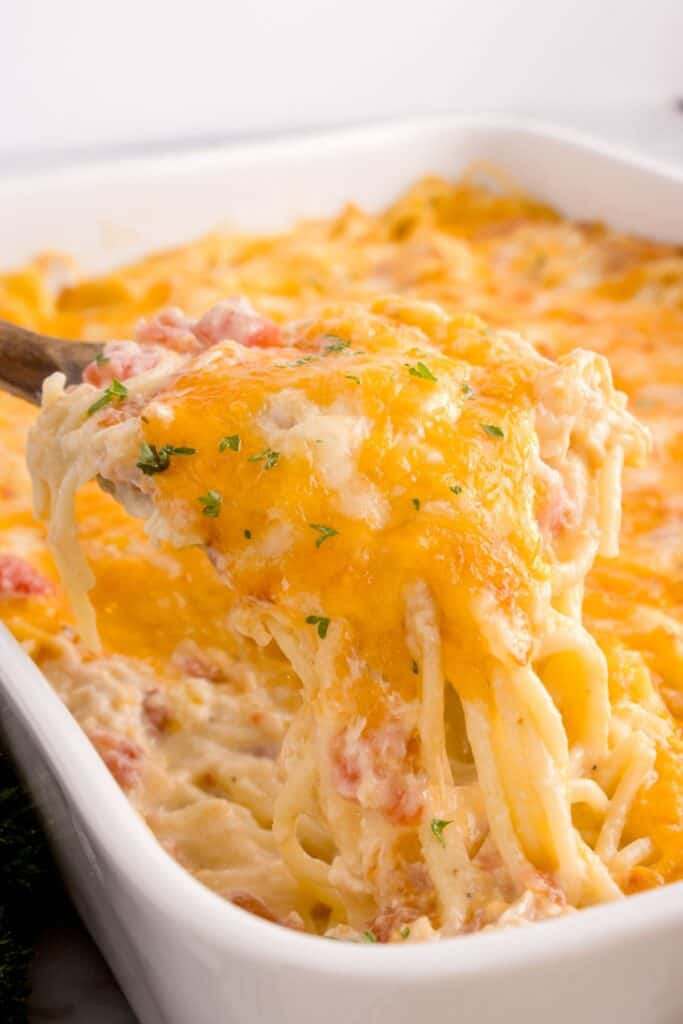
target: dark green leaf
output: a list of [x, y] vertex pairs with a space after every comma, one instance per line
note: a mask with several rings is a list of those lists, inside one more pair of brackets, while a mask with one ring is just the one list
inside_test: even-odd
[[450, 820], [446, 820], [434, 818], [431, 821], [430, 828], [432, 833], [441, 845], [445, 847], [445, 842], [443, 836], [444, 830], [453, 822]]
[[487, 424], [481, 423], [480, 425], [486, 434], [490, 437], [496, 439], [500, 439], [504, 437], [504, 433], [502, 429], [495, 425], [491, 424]]
[[423, 362], [419, 362], [414, 366], [410, 366], [409, 371], [410, 375], [416, 377], [434, 382], [436, 382], [437, 378], [427, 366]]
[[236, 452], [240, 451], [241, 443], [239, 435], [235, 434], [236, 435], [225, 436], [221, 438], [218, 447], [220, 452], [225, 452], [226, 450], [230, 450]]
[[317, 626], [317, 631], [318, 635], [321, 639], [325, 639], [327, 634], [330, 623], [330, 618], [313, 615], [308, 615], [305, 620], [307, 624]]
[[318, 532], [320, 536], [316, 541], [316, 547], [319, 548], [325, 540], [336, 535], [340, 532], [334, 528], [320, 524], [314, 524], [310, 523], [309, 525], [311, 529]]
[[264, 470], [271, 470], [277, 463], [280, 457], [280, 453], [269, 448], [266, 448], [257, 455], [253, 455], [248, 458], [248, 461], [253, 462], [264, 461]]
[[199, 497], [199, 500], [203, 507], [202, 510], [203, 515], [213, 518], [217, 518], [220, 514], [222, 503], [222, 497], [219, 492], [209, 489], [205, 495]]
[[115, 378], [109, 385], [99, 399], [88, 408], [87, 415], [90, 416], [112, 402], [117, 402], [127, 397], [128, 393], [127, 387]]
[[196, 449], [190, 447], [166, 445], [159, 449], [155, 445], [143, 442], [141, 446], [140, 455], [136, 465], [144, 474], [151, 475], [165, 471], [170, 466], [170, 456], [175, 455], [186, 456], [196, 454]]
[[333, 339], [331, 343], [325, 346], [324, 353], [326, 355], [342, 351], [350, 346], [351, 342], [341, 338], [334, 334], [325, 334], [322, 339]]

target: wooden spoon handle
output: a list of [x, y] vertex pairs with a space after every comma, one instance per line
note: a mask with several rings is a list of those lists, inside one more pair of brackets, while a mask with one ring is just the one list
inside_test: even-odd
[[67, 384], [79, 384], [85, 367], [103, 352], [104, 344], [68, 341], [38, 334], [0, 319], [0, 389], [39, 405], [42, 385], [45, 378], [57, 370], [65, 374]]

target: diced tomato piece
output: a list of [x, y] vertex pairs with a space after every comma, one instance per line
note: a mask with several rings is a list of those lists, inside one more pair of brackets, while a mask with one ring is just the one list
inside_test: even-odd
[[178, 352], [191, 354], [200, 350], [201, 346], [193, 332], [195, 322], [187, 318], [178, 307], [170, 307], [160, 311], [148, 321], [143, 319], [138, 323], [135, 333], [135, 340], [142, 345], [149, 344], [158, 344]]
[[259, 314], [244, 297], [237, 296], [226, 299], [214, 305], [198, 320], [194, 321], [184, 315], [182, 311], [174, 306], [164, 309], [148, 320], [141, 320], [136, 329], [135, 340], [142, 345], [160, 345], [184, 354], [193, 354], [226, 340], [231, 340], [243, 345], [264, 347], [285, 345], [280, 327], [273, 321]]
[[174, 651], [172, 658], [173, 665], [181, 672], [192, 677], [207, 679], [211, 681], [221, 681], [225, 679], [225, 675], [220, 666], [211, 660], [209, 656], [198, 650], [186, 651], [180, 647]]
[[142, 704], [144, 720], [152, 732], [158, 734], [163, 733], [170, 720], [170, 712], [162, 693], [158, 688], [152, 688], [146, 692]]
[[389, 820], [396, 824], [414, 824], [419, 821], [424, 801], [424, 781], [415, 774], [409, 739], [397, 724], [389, 723], [379, 728], [365, 730], [360, 736], [352, 729], [344, 729], [333, 739], [330, 751], [333, 783], [338, 793], [345, 798], [358, 801], [361, 805], [381, 810]]
[[333, 773], [333, 780], [335, 788], [340, 795], [348, 799], [356, 799], [361, 778], [361, 771], [359, 758], [353, 750], [349, 749], [346, 731], [342, 731], [336, 735], [332, 741], [331, 753]]
[[403, 927], [410, 924], [420, 916], [420, 911], [414, 907], [398, 903], [394, 903], [380, 912], [370, 923], [370, 928], [379, 943], [388, 942], [392, 936]]
[[218, 303], [202, 316], [193, 329], [195, 335], [203, 346], [208, 347], [224, 340], [232, 340], [248, 347], [255, 346], [264, 347], [284, 345], [280, 327], [274, 322], [258, 314], [244, 297], [233, 297]]
[[265, 920], [299, 931], [304, 931], [303, 921], [297, 913], [293, 912], [284, 917], [280, 917], [273, 912], [261, 898], [245, 890], [236, 890], [229, 894], [228, 898], [235, 905]]
[[84, 380], [97, 387], [104, 387], [111, 383], [115, 378], [121, 381], [125, 380], [151, 369], [159, 363], [163, 357], [163, 350], [157, 345], [139, 345], [134, 342], [126, 341], [116, 341], [108, 343], [105, 349], [103, 359], [89, 364], [83, 375]]
[[111, 773], [122, 789], [127, 790], [132, 788], [138, 781], [140, 777], [143, 752], [140, 747], [122, 736], [103, 730], [97, 730], [89, 733], [90, 740]]
[[553, 542], [567, 529], [574, 529], [580, 524], [584, 511], [586, 497], [584, 484], [579, 474], [568, 466], [561, 472], [542, 463], [539, 473], [540, 493], [536, 514], [541, 533], [548, 542]]
[[413, 776], [409, 776], [404, 779], [397, 773], [392, 775], [388, 782], [384, 808], [387, 817], [395, 824], [405, 825], [416, 824], [420, 820], [424, 799], [422, 787]]
[[54, 589], [51, 582], [29, 563], [19, 556], [9, 554], [0, 554], [0, 596], [15, 598], [48, 594]]

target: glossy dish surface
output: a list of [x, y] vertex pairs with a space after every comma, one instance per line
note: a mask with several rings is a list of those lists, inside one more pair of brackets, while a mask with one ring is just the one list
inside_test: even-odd
[[[506, 185], [503, 190], [503, 198], [491, 198], [489, 191], [478, 187], [465, 186], [455, 189], [437, 181], [431, 181], [421, 186], [383, 217], [375, 218], [351, 211], [331, 222], [311, 225], [289, 236], [275, 240], [257, 242], [253, 239], [240, 240], [249, 250], [245, 259], [243, 251], [237, 259], [232, 251], [231, 265], [239, 267], [238, 276], [243, 273], [252, 286], [251, 291], [243, 286], [243, 280], [231, 280], [228, 289], [216, 269], [225, 261], [225, 256], [217, 258], [215, 247], [204, 263], [196, 251], [201, 248], [206, 253], [207, 245], [195, 247], [194, 256], [191, 249], [176, 253], [169, 259], [189, 262], [198, 268], [198, 278], [192, 283], [206, 303], [228, 291], [247, 292], [264, 316], [269, 314], [280, 322], [296, 313], [299, 317], [310, 311], [315, 302], [335, 300], [368, 302], [376, 290], [378, 282], [372, 277], [381, 270], [383, 291], [404, 291], [410, 295], [410, 300], [391, 300], [375, 308], [371, 316], [386, 316], [415, 328], [420, 320], [419, 329], [426, 331], [427, 341], [423, 338], [419, 344], [428, 346], [430, 331], [433, 335], [435, 314], [414, 299], [436, 299], [449, 309], [466, 304], [468, 308], [483, 315], [495, 324], [511, 325], [528, 334], [547, 354], [557, 355], [578, 343], [585, 344], [585, 339], [590, 336], [593, 348], [599, 347], [601, 339], [615, 365], [617, 384], [643, 400], [645, 409], [651, 408], [650, 420], [663, 434], [649, 478], [632, 477], [630, 488], [628, 475], [626, 481], [627, 492], [625, 521], [626, 547], [618, 561], [601, 561], [597, 569], [596, 582], [592, 591], [590, 581], [587, 605], [587, 624], [599, 639], [610, 670], [610, 701], [616, 717], [623, 718], [633, 732], [651, 738], [653, 754], [651, 758], [643, 756], [641, 773], [636, 784], [631, 773], [631, 786], [632, 792], [627, 814], [621, 824], [612, 856], [617, 856], [629, 847], [638, 854], [633, 861], [629, 856], [621, 858], [625, 862], [616, 869], [619, 888], [623, 891], [636, 891], [664, 880], [672, 880], [677, 877], [676, 828], [677, 823], [675, 770], [670, 768], [654, 770], [654, 757], [663, 758], [675, 763], [676, 706], [675, 679], [676, 660], [675, 643], [675, 632], [668, 622], [661, 619], [653, 620], [653, 605], [657, 605], [659, 614], [669, 615], [675, 611], [675, 592], [666, 588], [667, 582], [673, 586], [675, 549], [673, 545], [675, 507], [664, 501], [659, 506], [654, 499], [655, 494], [665, 496], [665, 488], [671, 488], [665, 474], [675, 481], [676, 440], [674, 435], [678, 425], [672, 421], [670, 394], [666, 389], [676, 382], [668, 379], [659, 380], [657, 367], [662, 367], [664, 375], [668, 374], [671, 362], [666, 351], [658, 352], [658, 358], [653, 359], [650, 354], [653, 347], [652, 339], [665, 336], [672, 346], [669, 351], [675, 351], [678, 342], [675, 333], [677, 300], [676, 283], [676, 266], [680, 256], [675, 248], [642, 243], [591, 227], [574, 227], [556, 220], [551, 211], [539, 204], [531, 203], [518, 195], [510, 195]], [[106, 718], [112, 707], [123, 713], [119, 721], [125, 730], [131, 719], [124, 717], [132, 704], [145, 730], [138, 747], [148, 746], [152, 735], [154, 742], [167, 731], [170, 718], [167, 705], [158, 699], [158, 687], [154, 687], [154, 674], [146, 678], [143, 670], [138, 668], [136, 682], [137, 692], [126, 700], [116, 690], [116, 685], [125, 677], [130, 678], [130, 665], [108, 664], [107, 685], [103, 686], [101, 678], [97, 687], [90, 688], [87, 679], [88, 665], [93, 661], [92, 657], [80, 655], [78, 665], [74, 662], [55, 667], [53, 658], [52, 672], [68, 699], [77, 701], [76, 715], [80, 712], [99, 746], [102, 754], [127, 788], [136, 790], [140, 780], [134, 776], [138, 755], [112, 741], [111, 731], [103, 737], [101, 726], [111, 727], [111, 718]], [[132, 274], [133, 280], [137, 272], [137, 280], [134, 285], [124, 279], [123, 284], [112, 275], [104, 281], [104, 299], [101, 291], [102, 283], [80, 285], [83, 290], [80, 295], [78, 285], [63, 292], [60, 306], [64, 305], [67, 315], [75, 314], [76, 320], [72, 321], [71, 333], [78, 334], [83, 331], [93, 337], [99, 319], [103, 321], [101, 328], [103, 332], [111, 331], [111, 322], [107, 323], [107, 316], [115, 316], [124, 308], [121, 334], [130, 333], [130, 321], [125, 320], [126, 316], [145, 314], [152, 315], [160, 302], [159, 282], [183, 281], [185, 275], [177, 272], [169, 274], [162, 256], [152, 265], [152, 279], [157, 274], [156, 280], [149, 281], [150, 264], [144, 264]], [[101, 550], [105, 547], [98, 535], [97, 519], [102, 522], [101, 502], [107, 518], [107, 550], [99, 556], [109, 575], [105, 586], [101, 587], [101, 605], [98, 610], [100, 621], [113, 631], [111, 636], [125, 636], [128, 649], [125, 656], [130, 656], [130, 633], [129, 606], [135, 594], [142, 589], [133, 583], [136, 559], [141, 555], [147, 574], [152, 556], [142, 533], [135, 536], [136, 547], [126, 573], [132, 582], [130, 592], [112, 583], [111, 567], [112, 553], [112, 540], [114, 540], [114, 561], [120, 560], [121, 550], [130, 558], [130, 521], [121, 513], [113, 511], [115, 506], [105, 504], [109, 499], [98, 497], [96, 491], [88, 495], [81, 515], [81, 531], [85, 533], [90, 556], [98, 557], [98, 544]], [[353, 313], [345, 306], [341, 321], [339, 312], [335, 311], [336, 321], [323, 320], [307, 335], [314, 345], [312, 349], [306, 349], [305, 359], [333, 356], [325, 365], [346, 360], [353, 354], [346, 351], [346, 342], [354, 342], [348, 346], [368, 345], [367, 321], [361, 318], [367, 314]], [[174, 634], [175, 629], [183, 630], [183, 623], [178, 624], [177, 617], [170, 627], [168, 615], [163, 618], [163, 625], [144, 611], [133, 617], [141, 625], [137, 641], [148, 646], [141, 648], [144, 665], [148, 668], [161, 653], [152, 649], [158, 643], [162, 645], [164, 657], [175, 658], [176, 670], [178, 666], [178, 646], [187, 640], [187, 636]], [[51, 641], [62, 625], [63, 606], [54, 593], [35, 593], [33, 598], [20, 598], [20, 608], [13, 621], [14, 628], [20, 631], [23, 625], [31, 635], [24, 637], [32, 643], [36, 643], [36, 635], [30, 632], [36, 625], [37, 616], [34, 609], [28, 616], [20, 614], [26, 603], [37, 602], [45, 614], [43, 620], [38, 621], [38, 644], [45, 643], [49, 651]], [[497, 426], [493, 423], [490, 406], [486, 416], [481, 409], [477, 409], [477, 419], [473, 426], [480, 432], [470, 438], [469, 446], [487, 445], [505, 441], [506, 432], [515, 436], [516, 427], [514, 418], [501, 426], [502, 420], [496, 420]], [[430, 364], [420, 359], [408, 364], [418, 368], [414, 374], [406, 372], [406, 379], [423, 390], [416, 393], [424, 395], [424, 388], [436, 383], [430, 379], [439, 377], [438, 367], [434, 360], [438, 358], [429, 347], [416, 353], [430, 358]], [[558, 527], [553, 510], [557, 511], [557, 502], [541, 500], [535, 515], [541, 526], [545, 525], [550, 534], [561, 534], [566, 525], [564, 513], [559, 517], [562, 521]], [[438, 849], [437, 857], [441, 848], [450, 852], [444, 838], [444, 830], [453, 824], [435, 813], [426, 818], [429, 833], [425, 838], [432, 841]], [[179, 803], [189, 806], [186, 793], [182, 801], [163, 793], [163, 784], [158, 777], [162, 774], [158, 770], [151, 786], [148, 780], [144, 780], [144, 788], [163, 806], [177, 802], [171, 811], [177, 810]], [[220, 587], [208, 568], [193, 570], [207, 575], [201, 578], [200, 593], [207, 595], [208, 604], [212, 611], [221, 597]], [[410, 905], [408, 917], [399, 916], [395, 919], [396, 929], [389, 928], [378, 937], [396, 940], [408, 937], [401, 933], [421, 917], [413, 911], [417, 908]], [[281, 710], [286, 726], [288, 714], [296, 713], [296, 699], [291, 696], [291, 683], [283, 684], [283, 665], [276, 665], [274, 671], [280, 674], [277, 690], [284, 693], [284, 704]], [[234, 898], [233, 882], [228, 873], [228, 881], [217, 877], [226, 865], [219, 863], [217, 872], [211, 877], [209, 872], [203, 880], [223, 894]], [[419, 513], [425, 512], [432, 516], [441, 512], [430, 507], [435, 499], [429, 493], [427, 498], [419, 497], [415, 505], [414, 495], [410, 500], [412, 504], [411, 522], [420, 519]], [[369, 932], [376, 938], [382, 927], [376, 918], [359, 917], [355, 927], [355, 933], [359, 938]], [[168, 592], [169, 561], [162, 562], [157, 554], [154, 568], [160, 572], [160, 591]], [[599, 830], [590, 838], [591, 830], [595, 830], [596, 824], [589, 820], [575, 824], [588, 843], [600, 842]], [[276, 270], [280, 265], [292, 268], [294, 253], [300, 261], [296, 268], [300, 275], [292, 280], [291, 274], [285, 285]], [[194, 680], [199, 677], [209, 684], [218, 682], [217, 678], [211, 679], [212, 666], [202, 665], [202, 673], [187, 673]], [[12, 522], [12, 527], [20, 531], [15, 536], [28, 544], [30, 531], [27, 522]], [[637, 601], [638, 615], [624, 614], [625, 602], [629, 601], [629, 607], [632, 611], [635, 582], [642, 582]], [[338, 274], [333, 281], [325, 280], [325, 265], [344, 266], [345, 274]], [[335, 345], [330, 337], [336, 338], [337, 349], [331, 353], [314, 348], [317, 337], [327, 338], [325, 346]], [[181, 711], [177, 717], [177, 724], [170, 735], [182, 733], [189, 718], [187, 712]], [[17, 277], [10, 282], [20, 299], [27, 286], [26, 278]], [[631, 346], [629, 350], [613, 341], [624, 337], [624, 320], [628, 320]], [[140, 309], [133, 300], [133, 309], [125, 307], [130, 298], [145, 295], [151, 306]], [[153, 431], [147, 437], [145, 443], [154, 445], [154, 451], [163, 450], [161, 436], [157, 436]], [[340, 797], [353, 804], [362, 805], [363, 801], [356, 792], [352, 792], [348, 789]], [[200, 610], [191, 629], [204, 628], [210, 616]], [[269, 285], [259, 295], [255, 282], [263, 279], [264, 270], [271, 273]], [[321, 536], [324, 542], [323, 553], [332, 549], [336, 533], [329, 532]], [[122, 653], [116, 649], [116, 640], [109, 639], [103, 634], [103, 640], [112, 647], [106, 656], [116, 659]], [[468, 331], [487, 330], [472, 321], [460, 322], [458, 329]], [[619, 781], [600, 780], [603, 789], [613, 794], [619, 789]], [[552, 673], [556, 686], [561, 686], [563, 666], [557, 663]], [[313, 907], [301, 915], [310, 929], [317, 912]], [[71, 681], [86, 664], [86, 676], [81, 678], [81, 686], [72, 689]], [[203, 307], [197, 302], [193, 309], [191, 296], [186, 295], [183, 304], [192, 312], [199, 313]], [[229, 239], [224, 236], [213, 240], [214, 245], [235, 245], [234, 235]], [[360, 379], [361, 374], [343, 374], [348, 383], [346, 387], [357, 386], [356, 378]], [[43, 313], [48, 323], [51, 314], [47, 295], [43, 295]], [[200, 706], [207, 696], [193, 692], [189, 702]], [[121, 543], [117, 552], [115, 540], [117, 516], [121, 525]], [[215, 736], [214, 741], [222, 747], [234, 745], [234, 740]], [[482, 490], [480, 481], [473, 479], [464, 485], [478, 493]], [[648, 380], [643, 384], [643, 362], [636, 359], [637, 352], [647, 361]], [[405, 685], [410, 685], [410, 675], [421, 675], [420, 658], [412, 658], [413, 665], [418, 664], [418, 672], [410, 671]], [[663, 785], [672, 802], [668, 805], [656, 788], [658, 784]], [[212, 791], [208, 818], [215, 816], [216, 794]], [[651, 848], [637, 845], [640, 839], [655, 837]], [[654, 717], [656, 723], [644, 725], [642, 716], [646, 712]], [[533, 357], [525, 349], [521, 363], [533, 364]], [[388, 810], [376, 801], [369, 810], [382, 813]], [[223, 668], [222, 682], [228, 679], [234, 683], [233, 673]], [[182, 825], [180, 829], [180, 837], [191, 835], [192, 829]], [[462, 485], [456, 481], [452, 495], [460, 497]], [[104, 705], [109, 701], [109, 708], [102, 708], [102, 701], [93, 700], [96, 693], [104, 696]], [[196, 657], [196, 648], [189, 652], [181, 646], [181, 655]], [[199, 861], [206, 857], [206, 849], [194, 851]], [[271, 917], [283, 917], [285, 914], [273, 914], [266, 898], [264, 902]], [[35, 562], [33, 567], [44, 572], [49, 570], [46, 565]], [[245, 809], [244, 798], [235, 800], [232, 796], [230, 801]], [[665, 331], [656, 317], [668, 316]], [[608, 538], [605, 554], [613, 554], [613, 545]], [[249, 737], [250, 744], [263, 741], [263, 736]], [[248, 755], [264, 761], [264, 753], [255, 754], [250, 750]], [[479, 918], [480, 928], [490, 922], [485, 915]], [[433, 482], [421, 477], [423, 487], [431, 488]], [[573, 902], [577, 905], [595, 900], [577, 898]], [[234, 709], [227, 704], [226, 709], [235, 723]], [[354, 272], [360, 254], [362, 266], [361, 272]], [[203, 688], [209, 694], [219, 687], [208, 685]], [[526, 852], [532, 861], [536, 855], [527, 845]], [[276, 393], [282, 393], [282, 384], [274, 381]], [[104, 387], [105, 381], [94, 381], [92, 387]], [[283, 910], [290, 911], [291, 905], [285, 897]], [[318, 635], [325, 640], [320, 634], [321, 615], [317, 615]], [[199, 644], [200, 654], [206, 650], [206, 640]], [[463, 928], [457, 927], [451, 931], [445, 930], [443, 934], [454, 934]], [[243, 860], [254, 862], [253, 850]], [[192, 447], [201, 447], [205, 443], [202, 437]], [[261, 479], [268, 481], [277, 475], [267, 476], [263, 471]], [[172, 479], [172, 474], [158, 477], [165, 482]], [[633, 718], [640, 710], [642, 719], [634, 723]], [[441, 830], [432, 828], [434, 821], [441, 822]], [[641, 626], [645, 619], [651, 624], [649, 630]], [[553, 866], [552, 853], [550, 859], [550, 871], [556, 870], [558, 865]], [[495, 336], [489, 333], [486, 337], [489, 346]], [[643, 387], [651, 389], [643, 396], [638, 393]], [[574, 725], [579, 733], [583, 726], [578, 720]], [[332, 245], [334, 260], [327, 258], [329, 250]], [[201, 877], [195, 865], [189, 864], [190, 869]], [[354, 513], [347, 508], [344, 513], [354, 519]], [[246, 905], [248, 900], [239, 898], [234, 901]], [[619, 312], [622, 318], [617, 326], [614, 322]], [[186, 557], [173, 551], [173, 559]], [[502, 456], [497, 453], [493, 461], [496, 465]], [[18, 318], [15, 309], [5, 313]], [[269, 883], [273, 872], [265, 870]], [[217, 294], [212, 293], [207, 281], [217, 290]], [[444, 365], [441, 371], [443, 377], [449, 370]], [[182, 766], [185, 755], [180, 755], [178, 764]], [[267, 753], [265, 760], [272, 760], [273, 753]], [[297, 936], [289, 935], [294, 942], [301, 941]], [[197, 733], [201, 747], [201, 725]], [[413, 821], [401, 821], [400, 825], [413, 824]], [[363, 923], [372, 924], [372, 928], [362, 928]], [[178, 842], [178, 830], [171, 839]], [[417, 414], [410, 413], [409, 419], [414, 420]], [[566, 381], [560, 390], [566, 390], [568, 385]], [[184, 661], [182, 671], [186, 670], [188, 662]], [[434, 810], [441, 816], [442, 812], [437, 806]], [[338, 389], [340, 381], [336, 380], [333, 385]], [[273, 303], [273, 308], [268, 308], [269, 298]], [[567, 558], [567, 550], [562, 550], [562, 556]], [[624, 739], [622, 723], [622, 733], [616, 740]], [[252, 897], [256, 894], [249, 889], [248, 895]], [[28, 301], [34, 301], [35, 290]], [[67, 637], [68, 644], [72, 647], [71, 637]], [[128, 776], [128, 769], [133, 770], [133, 776]], [[301, 281], [306, 281], [305, 288], [301, 288]], [[361, 317], [360, 321], [354, 321], [353, 316]], [[616, 768], [611, 775], [620, 775]], [[128, 738], [132, 748], [134, 738]], [[215, 789], [216, 783], [215, 777], [211, 785]], [[77, 320], [78, 328], [74, 330], [73, 325]], [[623, 830], [625, 842], [620, 841]], [[169, 296], [165, 295], [163, 301], [168, 302]], [[565, 716], [571, 713], [564, 707]], [[53, 623], [57, 624], [57, 629], [51, 629]], [[283, 722], [279, 722], [280, 736]], [[278, 253], [278, 246], [282, 246], [283, 251]], [[140, 652], [136, 650], [134, 656], [139, 657]], [[258, 880], [252, 882], [258, 889]], [[214, 517], [209, 515], [203, 523]], [[97, 605], [97, 588], [94, 598]], [[180, 297], [172, 296], [171, 302]], [[471, 759], [471, 752], [464, 759]], [[350, 774], [346, 771], [346, 783]], [[372, 372], [371, 364], [366, 370]], [[276, 426], [283, 427], [279, 420]], [[104, 716], [101, 722], [97, 715]], [[94, 398], [101, 392], [95, 391]], [[591, 527], [586, 533], [594, 532]], [[464, 675], [460, 668], [459, 677]], [[512, 472], [511, 465], [506, 472]], [[552, 145], [560, 145], [555, 140]], [[234, 545], [234, 537], [229, 542]], [[209, 715], [211, 719], [220, 717]], [[227, 444], [228, 451], [233, 447]], [[480, 451], [487, 452], [483, 446]], [[549, 510], [546, 517], [544, 509]], [[525, 442], [519, 441], [524, 448]], [[497, 406], [495, 412], [501, 412]], [[61, 309], [56, 316], [61, 316]], [[304, 371], [296, 370], [301, 375]], [[49, 663], [49, 656], [44, 660]], [[36, 545], [34, 552], [40, 548]], [[460, 388], [462, 383], [458, 377]], [[546, 916], [542, 914], [530, 916]]]

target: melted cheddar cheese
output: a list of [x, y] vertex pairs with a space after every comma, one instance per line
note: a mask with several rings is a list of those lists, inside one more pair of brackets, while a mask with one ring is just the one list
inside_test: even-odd
[[[510, 189], [429, 179], [377, 218], [351, 207], [333, 220], [307, 223], [274, 238], [219, 234], [104, 277], [53, 287], [54, 256], [0, 279], [0, 315], [50, 333], [96, 340], [132, 336], [137, 319], [172, 304], [195, 316], [227, 294], [245, 294], [265, 316], [294, 325], [285, 347], [236, 356], [230, 341], [190, 363], [167, 393], [151, 399], [139, 441], [197, 449], [153, 478], [157, 542], [93, 483], [80, 493], [76, 507], [80, 538], [96, 584], [91, 594], [103, 649], [97, 657], [80, 646], [39, 525], [30, 517], [28, 484], [20, 453], [32, 414], [12, 398], [1, 397], [2, 438], [11, 457], [0, 473], [0, 552], [18, 553], [54, 583], [50, 594], [2, 597], [5, 620], [42, 666], [168, 849], [209, 885], [243, 907], [290, 924], [354, 937], [371, 924], [378, 937], [394, 939], [409, 925], [416, 939], [541, 916], [682, 877], [681, 641], [681, 369], [675, 358], [683, 340], [683, 258], [676, 248], [625, 237], [597, 225], [576, 225]], [[587, 579], [583, 622], [602, 649], [576, 655], [575, 642], [534, 647], [551, 614], [572, 619], [570, 587], [553, 581], [577, 554], [570, 512], [553, 513], [554, 475], [538, 471], [538, 403], [551, 405], [574, 378], [546, 369], [546, 357], [563, 357], [575, 376], [589, 373], [566, 355], [578, 346], [608, 355], [615, 379], [654, 434], [654, 453], [642, 468], [626, 470], [620, 555], [599, 558]], [[522, 720], [542, 713], [526, 682], [496, 683], [492, 664], [532, 667], [562, 717], [570, 748], [586, 755], [580, 771], [565, 764], [578, 852], [557, 840], [560, 805], [541, 805], [531, 777], [550, 765], [540, 752], [525, 770], [531, 737]], [[482, 809], [474, 764], [489, 749], [510, 771], [499, 781], [511, 821], [495, 824]], [[419, 725], [435, 625], [446, 688], [444, 711]], [[426, 765], [424, 732], [445, 720], [443, 747], [460, 795], [444, 797], [442, 767]], [[316, 785], [295, 777], [305, 745], [327, 749]], [[454, 893], [447, 877], [455, 870], [480, 886], [474, 906], [467, 906], [468, 883]], [[582, 456], [597, 496], [600, 459], [586, 438]], [[339, 684], [302, 689], [303, 662]], [[379, 788], [359, 796], [359, 757]], [[627, 807], [626, 820], [606, 828], [607, 805]], [[496, 720], [519, 721], [519, 735], [496, 733]], [[628, 430], [624, 447], [637, 457], [638, 435]], [[283, 805], [299, 786], [298, 817]], [[400, 765], [401, 792], [392, 791], [394, 760]], [[593, 851], [614, 868], [603, 878]], [[221, 439], [236, 436], [240, 447], [220, 447]], [[307, 718], [312, 701], [318, 716], [315, 730]], [[476, 716], [484, 705], [492, 732]], [[467, 838], [460, 851], [453, 821]]]

